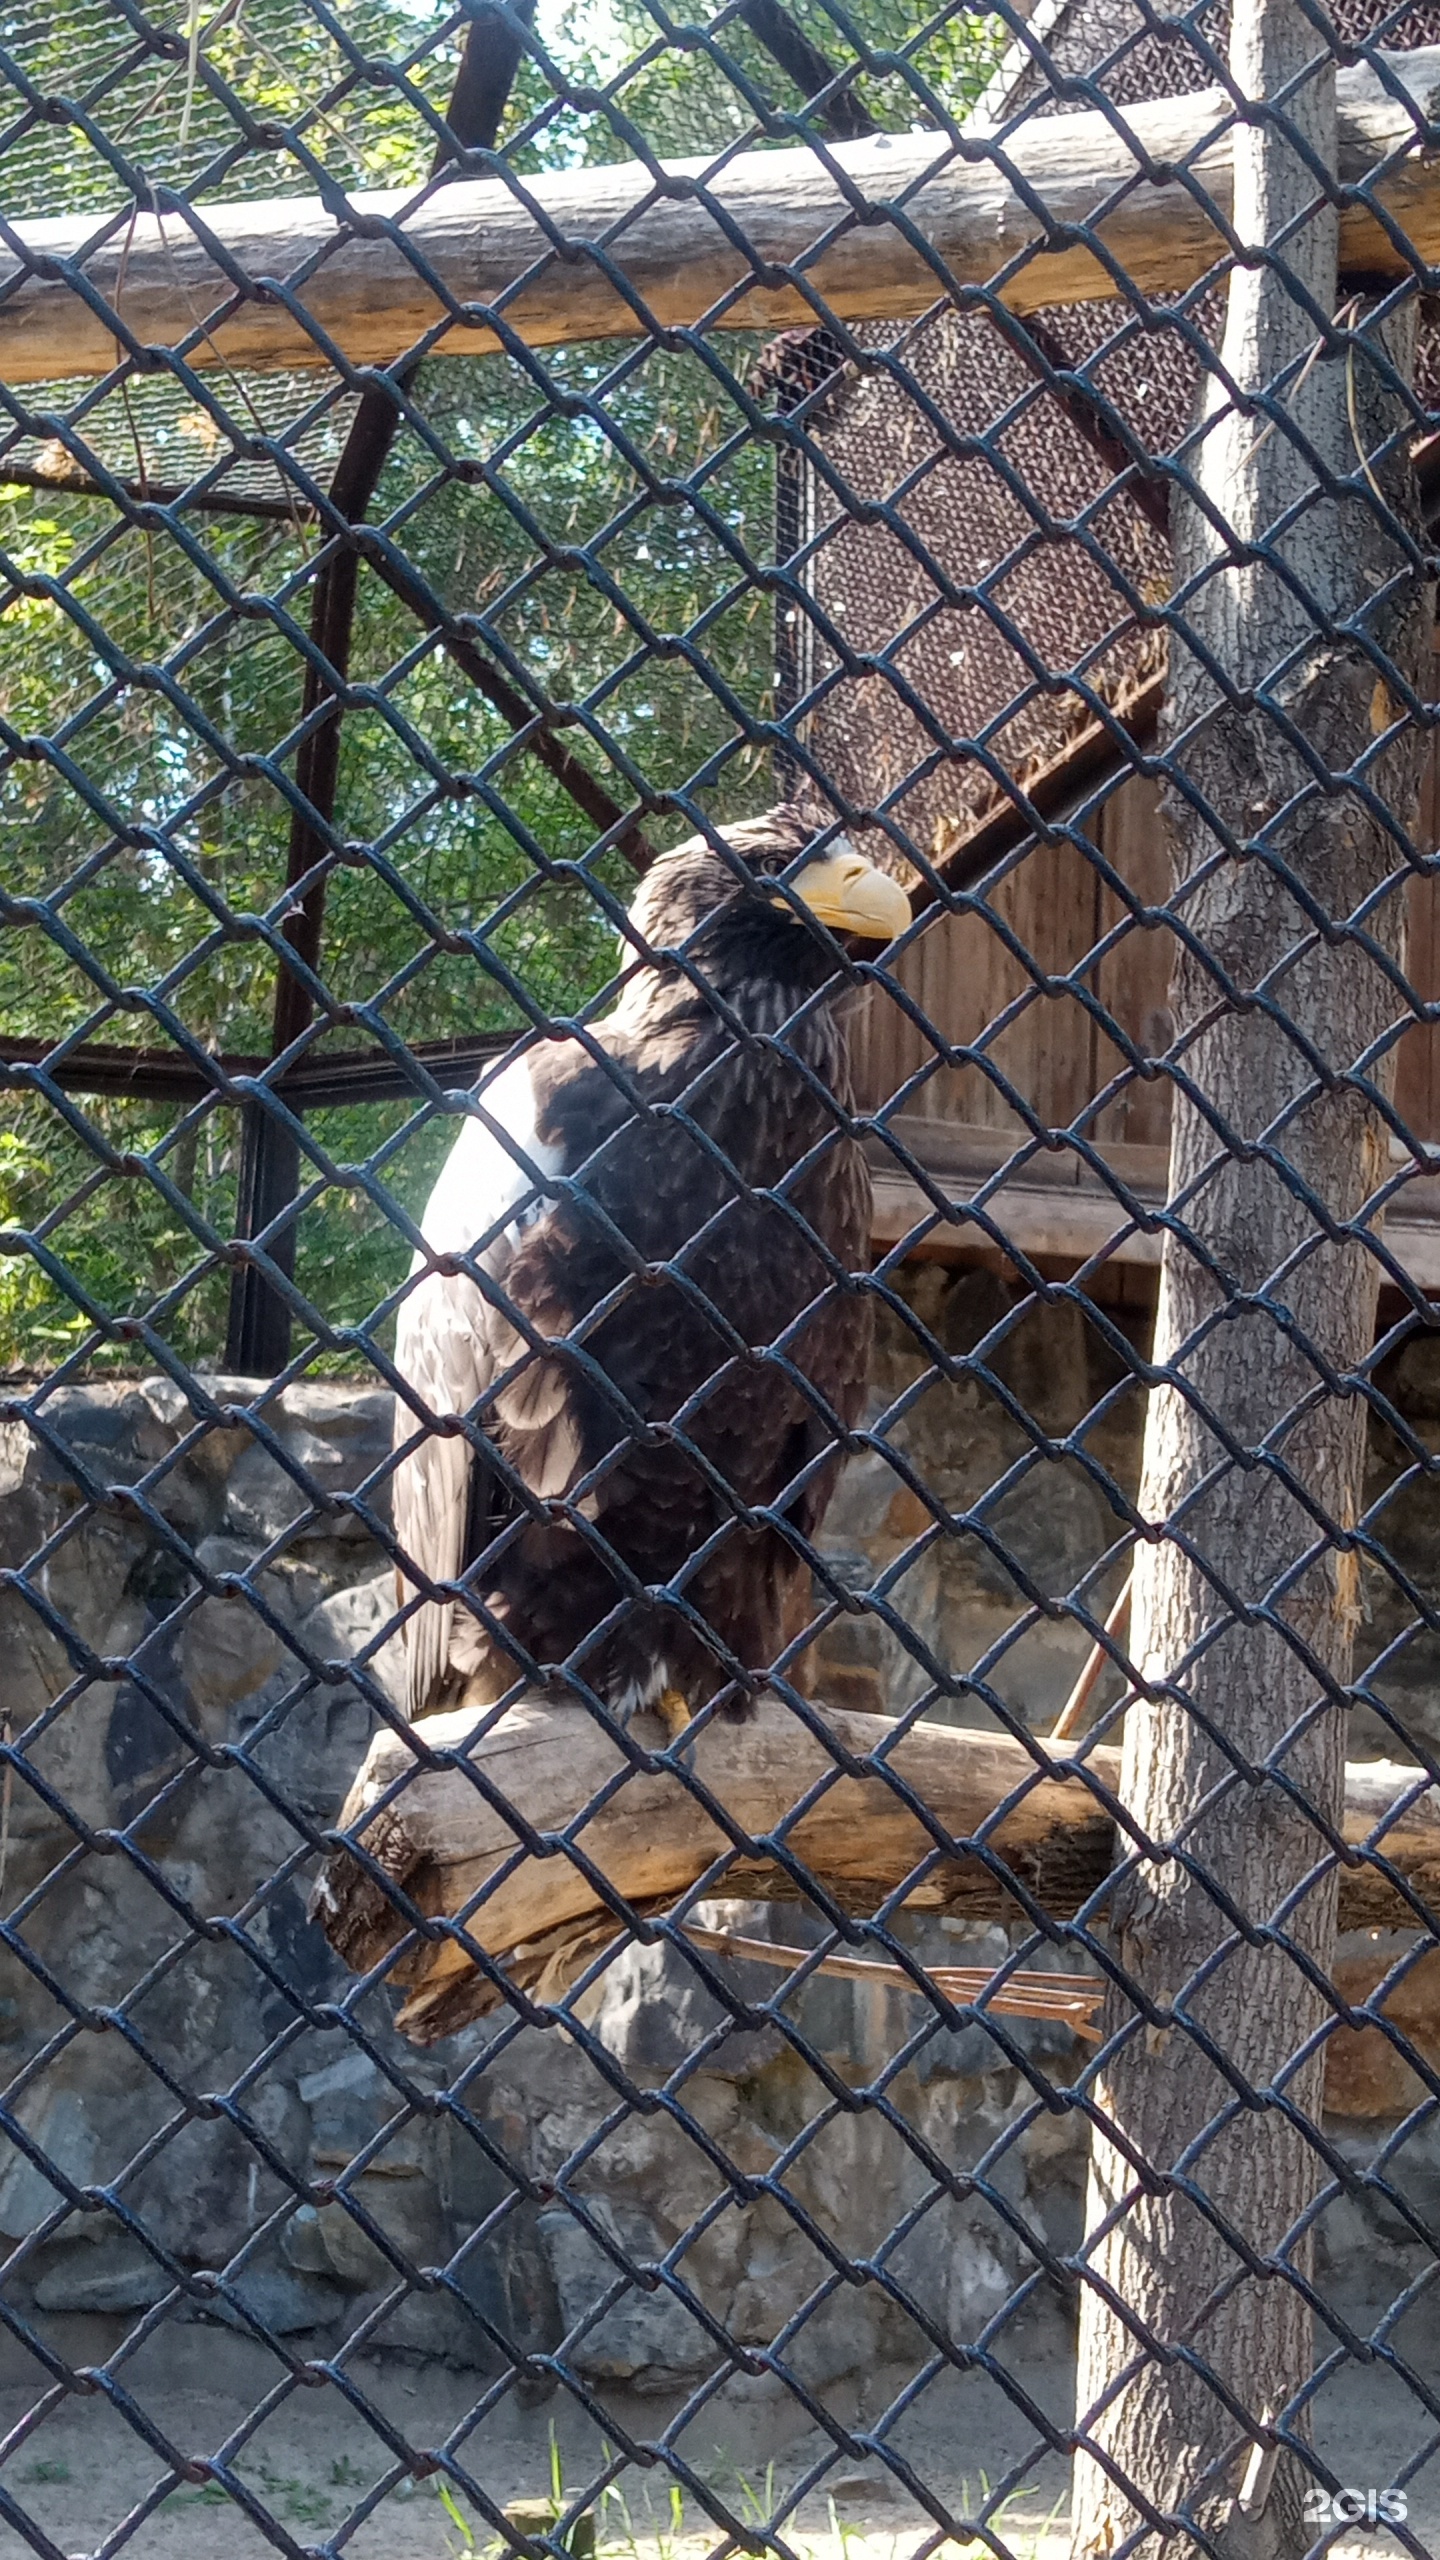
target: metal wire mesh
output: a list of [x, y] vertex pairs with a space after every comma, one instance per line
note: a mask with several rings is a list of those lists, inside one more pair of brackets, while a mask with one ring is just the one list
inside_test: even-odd
[[[1228, 12], [1072, 2], [1021, 14], [736, 0], [708, 15], [238, 1], [169, 22], [117, 0], [67, 0], [0, 35], [0, 1367], [0, 1936], [0, 2539], [33, 2552], [775, 2552], [903, 2533], [907, 2551], [1304, 2553], [1363, 2529], [1423, 2554], [1440, 2519], [1435, 2310], [1440, 2043], [1435, 1291], [1440, 1285], [1433, 686], [1435, 12], [1284, 6], [1306, 66], [1257, 109], [1236, 90]], [[1287, 136], [1311, 195], [1279, 245], [1241, 237], [1221, 164], [1253, 128]], [[1227, 319], [1257, 273], [1285, 300], [1270, 371], [1237, 388]], [[1342, 155], [1316, 156], [1306, 86], [1340, 69]], [[1075, 114], [1099, 177], [1052, 204]], [[944, 232], [936, 188], [997, 190]]]

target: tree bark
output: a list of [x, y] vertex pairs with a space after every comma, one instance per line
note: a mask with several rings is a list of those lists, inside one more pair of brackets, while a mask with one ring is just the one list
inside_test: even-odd
[[[922, 1722], [903, 1734], [886, 1718], [819, 1707], [820, 1735], [776, 1699], [764, 1699], [744, 1726], [713, 1720], [687, 1746], [693, 1786], [663, 1764], [626, 1767], [620, 1746], [582, 1710], [523, 1698], [489, 1723], [468, 1708], [377, 1734], [340, 1814], [339, 1830], [363, 1855], [337, 1842], [316, 1886], [315, 1909], [333, 1946], [357, 1970], [379, 1963], [408, 1936], [400, 1893], [428, 1916], [465, 1914], [466, 1935], [522, 1984], [532, 1983], [563, 1947], [618, 1933], [614, 1910], [667, 1908], [701, 1882], [729, 1847], [730, 1863], [706, 1890], [739, 1899], [794, 1900], [799, 1886], [764, 1843], [783, 1838], [790, 1855], [842, 1908], [871, 1914], [909, 1882], [908, 1911], [1020, 1920], [1029, 1906], [1067, 1918], [1102, 1887], [1113, 1860], [1113, 1831], [1101, 1797], [1060, 1757], [1048, 1777], [1045, 1757], [1002, 1734]], [[1410, 1804], [1422, 1773], [1389, 1762], [1349, 1770], [1343, 1830], [1357, 1845], [1375, 1835], [1378, 1854], [1422, 1900], [1440, 1904], [1440, 1794], [1427, 1788]], [[420, 2042], [451, 2032], [500, 1996], [453, 1936], [409, 1947], [391, 1972], [412, 1994], [400, 2024]], [[1341, 1891], [1348, 1928], [1406, 1928], [1414, 1913], [1372, 1859], [1346, 1868]], [[1091, 1744], [1076, 1759], [1105, 1790], [1119, 1784], [1120, 1754]], [[658, 1722], [642, 1717], [633, 1730], [640, 1749], [663, 1738]], [[573, 1834], [582, 1856], [567, 1856], [564, 1841], [590, 1806], [596, 1808]], [[711, 1819], [706, 1802], [724, 1807], [731, 1833]], [[597, 1874], [618, 1899], [607, 1905]]]
[[[1082, 2296], [1074, 2553], [1098, 2560], [1134, 2532], [1136, 2552], [1188, 2552], [1284, 2556], [1305, 2551], [1303, 2452], [1284, 2448], [1241, 2501], [1252, 2445], [1273, 2425], [1299, 2445], [1313, 2349], [1303, 2217], [1324, 2173], [1298, 2117], [1319, 2121], [1324, 2050], [1306, 2050], [1323, 2020], [1336, 1919], [1319, 1824], [1339, 1818], [1358, 1575], [1345, 1533], [1360, 1511], [1366, 1408], [1358, 1379], [1373, 1344], [1378, 1264], [1362, 1242], [1322, 1240], [1322, 1220], [1353, 1221], [1385, 1175], [1390, 1060], [1370, 1053], [1401, 1009], [1380, 963], [1354, 938], [1327, 941], [1311, 920], [1357, 917], [1381, 952], [1401, 955], [1399, 852], [1352, 782], [1356, 760], [1378, 750], [1364, 780], [1414, 836], [1420, 745], [1374, 658], [1330, 628], [1350, 618], [1417, 690], [1424, 640], [1421, 585], [1371, 490], [1412, 521], [1407, 467], [1378, 450], [1405, 426], [1404, 405], [1364, 350], [1307, 363], [1336, 297], [1338, 222], [1281, 123], [1266, 118], [1238, 127], [1234, 217], [1242, 240], [1279, 253], [1232, 275], [1222, 358], [1239, 391], [1283, 390], [1285, 416], [1227, 413], [1216, 381], [1194, 472], [1232, 541], [1189, 499], [1176, 512], [1176, 604], [1240, 698], [1223, 705], [1197, 651], [1174, 642], [1165, 734], [1183, 783], [1168, 794], [1180, 914], [1206, 957], [1182, 947], [1173, 1005], [1190, 1092], [1175, 1090], [1169, 1188], [1186, 1230], [1165, 1240], [1154, 1356], [1176, 1379], [1150, 1396], [1140, 1506], [1161, 1537], [1138, 1550], [1131, 1651], [1143, 1695], [1126, 1716], [1121, 1795], [1154, 1850], [1116, 1899], [1117, 1950], [1137, 1998], [1112, 2000], [1096, 2105], [1116, 2138], [1095, 2138]], [[1238, 0], [1231, 65], [1249, 98], [1287, 96], [1283, 116], [1323, 169], [1336, 166], [1335, 70], [1299, 0]], [[1389, 323], [1383, 342], [1403, 379], [1414, 328]], [[1324, 497], [1302, 440], [1353, 493]]]
[[[648, 335], [654, 327], [760, 330], [815, 323], [817, 294], [830, 314], [852, 321], [919, 316], [951, 287], [984, 285], [1005, 269], [999, 298], [1022, 314], [1066, 302], [1114, 298], [1118, 269], [1137, 294], [1173, 295], [1206, 275], [1224, 248], [1203, 201], [1230, 212], [1234, 119], [1222, 93], [1207, 90], [1125, 109], [1034, 120], [997, 158], [960, 159], [944, 135], [882, 135], [829, 148], [846, 189], [811, 149], [742, 153], [711, 178], [709, 159], [669, 164], [663, 196], [644, 166], [589, 167], [505, 181], [452, 182], [419, 199], [413, 192], [356, 193], [341, 219], [331, 204], [306, 196], [201, 206], [205, 237], [185, 213], [68, 217], [13, 225], [0, 261], [0, 376], [13, 385], [109, 372], [119, 353], [184, 346], [188, 364], [299, 368], [328, 365], [335, 346], [355, 364], [390, 365], [439, 331], [426, 356], [493, 354], [510, 335], [532, 346]], [[1366, 180], [1422, 261], [1440, 262], [1440, 168], [1422, 152], [1423, 124], [1440, 84], [1440, 48], [1387, 56], [1388, 84], [1362, 63], [1341, 76], [1340, 166], [1347, 182]], [[1342, 260], [1350, 270], [1403, 275], [1407, 263], [1364, 200], [1345, 208]], [[856, 220], [847, 188], [874, 211]], [[1185, 180], [1147, 174], [1180, 165]]]

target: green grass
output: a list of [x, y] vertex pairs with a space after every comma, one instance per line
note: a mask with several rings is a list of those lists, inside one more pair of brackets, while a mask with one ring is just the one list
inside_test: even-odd
[[[696, 2535], [713, 2538], [718, 2529], [704, 2512], [689, 2517], [680, 2484], [670, 2481], [659, 2494], [648, 2480], [641, 2480], [632, 2496], [618, 2481], [605, 2485], [596, 2502], [596, 2560], [686, 2560], [685, 2543]], [[786, 2542], [804, 2560], [898, 2560], [907, 2560], [918, 2539], [929, 2539], [929, 2528], [919, 2514], [902, 2525], [877, 2530], [840, 2516], [833, 2498], [828, 2499], [828, 2533], [797, 2531], [792, 2519], [782, 2526]], [[774, 2463], [756, 2480], [728, 2461], [711, 2475], [714, 2487], [738, 2513], [748, 2531], [740, 2545], [761, 2554], [778, 2506]], [[988, 2515], [988, 2528], [1001, 2534], [1018, 2560], [1031, 2560], [1065, 2514], [1063, 2493], [1043, 2518], [1026, 2511], [1039, 2492], [1032, 2487], [1010, 2492]], [[454, 2560], [497, 2560], [508, 2548], [497, 2536], [480, 2540], [449, 2483], [438, 2479], [433, 2487], [447, 2522], [447, 2547]], [[988, 2550], [985, 2540], [962, 2529], [990, 2506], [993, 2486], [981, 2470], [974, 2491], [968, 2478], [961, 2483], [957, 2535], [937, 2548], [932, 2560], [956, 2560]], [[562, 2455], [551, 2427], [548, 2490], [542, 2491], [557, 2525], [568, 2508]], [[608, 2465], [612, 2450], [603, 2446], [603, 2459]]]
[[[663, 2513], [657, 2518], [648, 2482], [642, 2485], [641, 2497], [645, 2512], [643, 2524], [637, 2525], [625, 2494], [618, 2484], [610, 2484], [601, 2494], [600, 2507], [601, 2529], [597, 2534], [597, 2560], [611, 2551], [628, 2555], [630, 2560], [640, 2560], [642, 2545], [653, 2548], [659, 2560], [674, 2560], [675, 2550], [685, 2530], [684, 2494], [677, 2483], [669, 2482]], [[602, 2528], [607, 2517], [613, 2519], [615, 2530], [607, 2535]]]
[[[324, 2489], [308, 2478], [279, 2474], [262, 2461], [237, 2465], [281, 2519], [289, 2523], [323, 2525], [331, 2520], [333, 2501]], [[212, 2481], [196, 2489], [176, 2489], [161, 2503], [168, 2512], [202, 2506], [220, 2506], [232, 2503], [228, 2492], [221, 2483]], [[333, 2485], [364, 2486], [364, 2476], [342, 2460], [329, 2465]]]
[[[596, 2560], [690, 2560], [685, 2546], [697, 2537], [713, 2539], [718, 2529], [702, 2510], [690, 2514], [681, 2486], [640, 2480], [628, 2488], [613, 2481], [595, 2499]], [[799, 2560], [905, 2560], [931, 2529], [919, 2513], [902, 2524], [870, 2526], [838, 2513], [835, 2499], [827, 2498], [828, 2530], [799, 2530], [791, 2517], [779, 2528]], [[326, 2486], [311, 2478], [280, 2473], [259, 2459], [239, 2466], [280, 2520], [298, 2526], [323, 2526], [334, 2521], [338, 2493], [365, 2488], [371, 2475], [347, 2455], [329, 2461]], [[780, 2505], [773, 2462], [755, 2479], [728, 2462], [711, 2474], [714, 2487], [741, 2519], [740, 2547], [761, 2554]], [[989, 2530], [1002, 2536], [1017, 2560], [1033, 2560], [1065, 2514], [1063, 2494], [1045, 2516], [1034, 2514], [1035, 2488], [1022, 2488], [1007, 2495], [988, 2515]], [[452, 2484], [438, 2475], [430, 2482], [444, 2539], [442, 2560], [499, 2560], [509, 2545], [469, 2518]], [[932, 2560], [980, 2560], [987, 2543], [963, 2529], [989, 2507], [993, 2489], [984, 2471], [962, 2482], [954, 2537], [937, 2547]], [[552, 2427], [548, 2483], [538, 2493], [558, 2526], [568, 2507], [563, 2462]], [[229, 2493], [216, 2481], [176, 2490], [164, 2501], [165, 2511], [224, 2505]], [[26, 2482], [65, 2483], [72, 2477], [64, 2460], [36, 2461], [22, 2477]]]

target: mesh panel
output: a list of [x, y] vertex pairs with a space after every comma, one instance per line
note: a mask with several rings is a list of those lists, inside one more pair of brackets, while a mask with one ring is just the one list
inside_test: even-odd
[[660, 10], [228, 5], [161, 23], [120, 0], [9, 14], [0, 64], [0, 2546], [39, 2554], [645, 2560], [987, 2550], [997, 2560], [1266, 2560], [1435, 2549], [1439, 1786], [1436, 1304], [1440, 1267], [1432, 532], [1439, 506], [1432, 313], [1440, 14], [1327, 18], [1306, 0], [1245, 0], [1293, 75], [1234, 112], [1225, 16], [1051, 6], [994, 19], [743, 0], [680, 24]]

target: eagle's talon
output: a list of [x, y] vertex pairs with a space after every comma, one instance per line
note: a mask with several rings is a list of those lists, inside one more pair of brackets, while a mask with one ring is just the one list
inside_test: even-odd
[[668, 1739], [672, 1745], [679, 1741], [690, 1725], [692, 1718], [689, 1702], [681, 1692], [672, 1687], [664, 1690], [656, 1703], [656, 1712], [665, 1727]]

